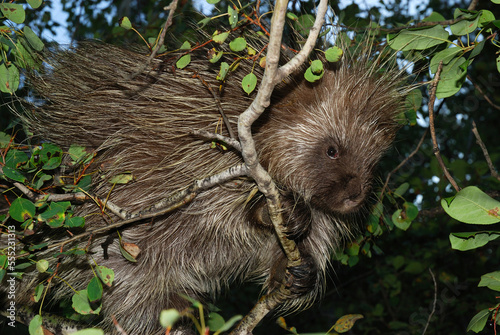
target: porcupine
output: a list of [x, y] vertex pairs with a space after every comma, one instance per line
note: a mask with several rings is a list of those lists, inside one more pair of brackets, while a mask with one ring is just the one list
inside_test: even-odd
[[[185, 70], [175, 69], [165, 60], [155, 60], [147, 70], [138, 72], [147, 61], [147, 55], [104, 44], [86, 41], [73, 50], [54, 53], [48, 58], [53, 70], [31, 78], [31, 84], [46, 103], [36, 108], [29, 116], [29, 125], [35, 135], [66, 148], [74, 142], [98, 152], [92, 191], [98, 197], [109, 200], [128, 211], [135, 211], [149, 206], [190, 184], [194, 180], [210, 176], [242, 162], [241, 153], [231, 148], [223, 152], [210, 147], [210, 141], [193, 134], [193, 129], [228, 134], [228, 128], [220, 120], [221, 108], [235, 130], [238, 115], [246, 109], [252, 99], [241, 90], [240, 71], [230, 77], [221, 90], [215, 78], [218, 68], [203, 61], [194, 60]], [[380, 71], [377, 56], [365, 48], [359, 48], [326, 71], [322, 79], [316, 84], [307, 83], [300, 74], [289, 78], [274, 91], [271, 105], [253, 128], [259, 159], [275, 181], [282, 195], [283, 213], [289, 236], [296, 241], [304, 258], [307, 276], [304, 282], [297, 283], [297, 297], [284, 304], [283, 310], [296, 310], [308, 307], [322, 291], [331, 253], [352, 230], [351, 215], [360, 209], [370, 191], [374, 167], [393, 140], [398, 126], [395, 118], [400, 113], [406, 89], [401, 86], [405, 77], [393, 61], [385, 72]], [[165, 308], [183, 308], [188, 304], [178, 293], [202, 300], [214, 296], [234, 281], [260, 280], [269, 291], [282, 281], [287, 262], [271, 226], [264, 198], [250, 178], [238, 178], [202, 192], [192, 202], [174, 212], [119, 230], [124, 241], [135, 243], [141, 250], [137, 263], [126, 261], [120, 254], [117, 237], [110, 242], [109, 233], [93, 237], [90, 248], [91, 262], [112, 268], [116, 275], [115, 283], [103, 298], [103, 326], [111, 329], [111, 314], [130, 335], [159, 333], [158, 314]], [[89, 267], [64, 259], [57, 272], [77, 289], [83, 289], [94, 275]], [[112, 188], [108, 178], [124, 172], [131, 172], [135, 178], [134, 182]], [[52, 288], [53, 300], [62, 299], [72, 292], [62, 283]], [[85, 224], [91, 227], [105, 224], [101, 215], [88, 215]], [[85, 204], [79, 215], [100, 212], [94, 204]], [[30, 288], [41, 279], [26, 277], [24, 287]], [[26, 297], [29, 293], [27, 288], [20, 296]], [[263, 74], [256, 68], [255, 72], [260, 78]]]

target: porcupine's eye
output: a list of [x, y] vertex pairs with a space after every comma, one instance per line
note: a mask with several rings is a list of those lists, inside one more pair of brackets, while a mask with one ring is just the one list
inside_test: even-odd
[[329, 148], [328, 146], [327, 153], [326, 151], [328, 157], [331, 159], [337, 159], [339, 156], [338, 150], [335, 147], [331, 146]]

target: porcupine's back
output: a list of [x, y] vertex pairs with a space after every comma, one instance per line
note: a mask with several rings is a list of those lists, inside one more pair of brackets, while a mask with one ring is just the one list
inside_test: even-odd
[[[53, 69], [45, 75], [33, 77], [31, 81], [36, 92], [47, 102], [31, 114], [30, 127], [39, 137], [67, 148], [71, 144], [79, 144], [100, 152], [98, 162], [105, 175], [110, 176], [128, 171], [133, 172], [136, 182], [132, 187], [134, 194], [122, 195], [127, 201], [114, 200], [128, 209], [138, 209], [150, 205], [169, 193], [182, 188], [193, 179], [205, 177], [235, 164], [241, 158], [232, 151], [222, 156], [217, 149], [210, 149], [210, 142], [191, 135], [193, 129], [229, 135], [220, 116], [218, 100], [236, 132], [237, 117], [249, 104], [240, 87], [226, 89], [220, 98], [215, 77], [217, 73], [215, 66], [208, 70], [206, 61], [193, 62], [189, 71], [174, 69], [156, 60], [140, 74], [135, 75], [147, 61], [147, 56], [109, 45], [93, 42], [80, 43], [76, 50], [56, 52], [47, 60]], [[102, 196], [108, 191], [110, 185], [104, 182], [96, 193]], [[216, 93], [217, 99], [208, 91], [207, 84]], [[230, 82], [236, 82], [238, 78], [232, 78]]]

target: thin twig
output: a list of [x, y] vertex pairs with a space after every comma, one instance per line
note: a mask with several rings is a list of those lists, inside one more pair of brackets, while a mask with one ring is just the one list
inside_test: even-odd
[[469, 75], [467, 75], [467, 78], [482, 95], [487, 102], [494, 108], [498, 110], [500, 110], [500, 106], [495, 104], [491, 100], [483, 91], [479, 85], [475, 83]]
[[164, 10], [169, 10], [169, 14], [167, 18], [166, 22], [161, 32], [158, 42], [148, 58], [145, 63], [140, 66], [138, 70], [130, 75], [130, 79], [132, 79], [139, 75], [149, 67], [154, 58], [157, 54], [158, 50], [163, 46], [166, 32], [172, 23], [174, 13], [177, 7], [178, 0], [173, 0], [171, 4], [165, 7]]
[[219, 98], [212, 88], [209, 83], [208, 83], [200, 76], [198, 72], [192, 71], [194, 72], [194, 76], [199, 79], [202, 84], [206, 87], [213, 97], [217, 105], [217, 107], [225, 125], [229, 134], [230, 138], [236, 140], [236, 136], [226, 115], [223, 109], [221, 102]]
[[207, 131], [201, 130], [193, 130], [192, 133], [193, 135], [201, 137], [208, 140], [218, 140], [223, 142], [229, 145], [235, 149], [241, 152], [241, 146], [239, 142], [237, 140], [218, 134]]
[[423, 134], [416, 147], [398, 166], [388, 173], [386, 180], [384, 184], [380, 193], [380, 199], [382, 199], [386, 188], [387, 188], [390, 179], [392, 175], [396, 172], [402, 167], [419, 151], [422, 144], [423, 144], [424, 140], [427, 135], [427, 129], [426, 129]]
[[194, 181], [188, 188], [178, 192], [167, 198], [141, 211], [130, 213], [109, 201], [105, 203], [109, 211], [122, 219], [121, 221], [104, 226], [88, 230], [81, 234], [72, 237], [63, 241], [47, 246], [48, 249], [53, 249], [67, 244], [87, 236], [118, 228], [138, 221], [163, 215], [173, 211], [189, 203], [201, 192], [211, 188], [216, 185], [241, 176], [247, 176], [248, 170], [244, 164], [239, 164], [218, 174], [199, 180]]
[[455, 181], [448, 171], [440, 154], [439, 146], [437, 140], [435, 132], [434, 115], [434, 104], [436, 97], [436, 91], [443, 65], [442, 61], [441, 61], [436, 72], [434, 79], [431, 83], [430, 96], [428, 105], [429, 113], [429, 124], [433, 145], [433, 151], [436, 158], [442, 169], [444, 174], [450, 183], [454, 188], [457, 193], [460, 189]]
[[429, 271], [431, 275], [434, 285], [434, 295], [433, 306], [430, 314], [429, 314], [427, 322], [422, 333], [422, 335], [424, 335], [430, 323], [431, 319], [434, 314], [436, 309], [437, 299], [437, 283], [435, 277], [435, 276], [430, 268], [429, 267]]
[[173, 0], [168, 6], [164, 7], [165, 11], [169, 10], [169, 13], [165, 24], [160, 35], [160, 37], [148, 60], [148, 65], [156, 55], [159, 49], [164, 45], [164, 41], [166, 33], [168, 29], [172, 24], [174, 14], [178, 4], [178, 0]]
[[479, 145], [483, 152], [483, 154], [486, 160], [492, 176], [500, 181], [500, 177], [493, 164], [490, 157], [487, 149], [485, 145], [481, 139], [480, 135], [478, 132], [475, 121], [473, 119], [472, 124], [473, 125], [472, 130], [473, 134], [475, 135], [477, 144]]

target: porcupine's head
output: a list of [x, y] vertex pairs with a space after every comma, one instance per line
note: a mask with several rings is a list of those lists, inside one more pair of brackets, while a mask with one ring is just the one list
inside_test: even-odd
[[[394, 60], [390, 60], [381, 65], [381, 58], [364, 50], [360, 50], [354, 54], [344, 56], [343, 60], [332, 69], [326, 71], [322, 79], [314, 85], [303, 82], [291, 88], [287, 87], [278, 90], [279, 99], [272, 107], [261, 126], [257, 140], [263, 163], [278, 184], [285, 190], [300, 198], [308, 205], [326, 212], [344, 214], [352, 213], [359, 209], [370, 192], [374, 168], [393, 140], [398, 126], [396, 119], [402, 111], [403, 100], [409, 88], [401, 86], [407, 76], [405, 71], [398, 68]], [[382, 66], [389, 69], [381, 70]]]

